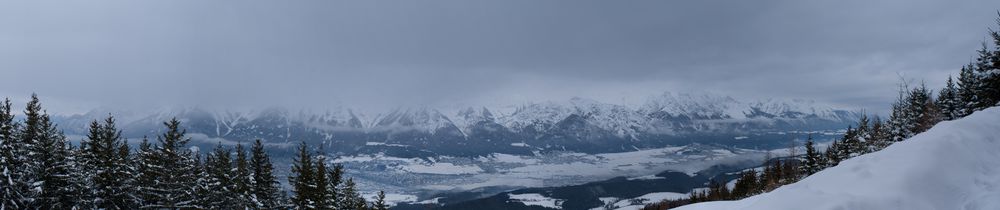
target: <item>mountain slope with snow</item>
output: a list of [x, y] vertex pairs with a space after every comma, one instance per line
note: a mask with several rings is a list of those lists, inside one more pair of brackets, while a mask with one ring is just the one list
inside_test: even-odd
[[796, 138], [784, 134], [839, 130], [855, 122], [859, 113], [839, 109], [805, 100], [759, 100], [755, 102], [742, 102], [731, 97], [706, 94], [663, 94], [650, 97], [644, 105], [625, 105], [580, 98], [521, 104], [507, 109], [492, 107], [463, 108], [456, 110], [441, 109], [434, 107], [402, 107], [382, 113], [367, 113], [344, 107], [332, 107], [326, 110], [296, 110], [279, 107], [273, 107], [256, 110], [229, 110], [225, 108], [179, 107], [160, 109], [151, 113], [133, 113], [122, 116], [107, 110], [95, 111], [84, 115], [62, 116], [55, 119], [70, 135], [85, 135], [90, 120], [106, 118], [108, 113], [114, 113], [126, 136], [135, 139], [145, 136], [154, 136], [163, 129], [162, 122], [177, 117], [196, 143], [215, 144], [221, 141], [225, 144], [232, 144], [260, 139], [266, 143], [284, 145], [300, 141], [325, 146], [331, 153], [356, 154], [385, 152], [392, 155], [411, 156], [433, 156], [437, 155], [478, 156], [495, 153], [516, 154], [530, 154], [537, 151], [573, 151], [589, 153], [623, 152], [696, 143], [729, 145], [745, 148], [770, 147], [778, 143], [761, 141]]
[[839, 210], [843, 209], [862, 210], [904, 209], [911, 210], [991, 210], [1000, 209], [1000, 107], [994, 107], [955, 121], [943, 122], [925, 132], [880, 151], [843, 161], [839, 165], [822, 171], [793, 184], [781, 187], [771, 192], [736, 201], [707, 202], [676, 208], [680, 210], [775, 210], [788, 209]]

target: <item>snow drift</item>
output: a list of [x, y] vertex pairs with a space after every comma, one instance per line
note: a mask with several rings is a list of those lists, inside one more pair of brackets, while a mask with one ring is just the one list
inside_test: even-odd
[[736, 201], [707, 202], [676, 208], [682, 210], [798, 210], [802, 209], [825, 210], [884, 210], [895, 209], [918, 210], [993, 210], [1000, 209], [1000, 106], [975, 113], [963, 119], [940, 123], [929, 130], [902, 142], [897, 143], [881, 151], [846, 160], [836, 167], [829, 168], [796, 183], [781, 187], [771, 192]]

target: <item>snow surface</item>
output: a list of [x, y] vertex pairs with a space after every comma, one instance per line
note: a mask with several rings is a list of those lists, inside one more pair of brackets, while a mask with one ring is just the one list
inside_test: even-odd
[[537, 193], [529, 193], [525, 194], [508, 194], [509, 198], [514, 201], [523, 203], [524, 205], [531, 206], [539, 206], [547, 208], [558, 209], [562, 209], [561, 205], [563, 201], [562, 199], [549, 198]]
[[[740, 164], [758, 161], [766, 155], [764, 151], [740, 149], [726, 149], [716, 146], [695, 144], [684, 146], [663, 148], [617, 153], [590, 154], [571, 152], [558, 152], [530, 155], [516, 155], [496, 153], [487, 156], [473, 157], [459, 157], [441, 156], [434, 158], [404, 158], [388, 156], [384, 154], [340, 156], [330, 161], [334, 163], [342, 163], [359, 183], [372, 183], [380, 186], [385, 185], [407, 186], [407, 190], [433, 190], [472, 190], [477, 188], [502, 186], [513, 187], [542, 187], [578, 184], [621, 176], [643, 179], [657, 177], [642, 177], [668, 170], [686, 173], [692, 175], [709, 167], [720, 164]], [[390, 179], [369, 180], [361, 177], [389, 177]]]
[[628, 199], [624, 199], [619, 201], [614, 204], [615, 210], [636, 210], [640, 209], [646, 205], [659, 202], [666, 199], [670, 199], [674, 200], [689, 197], [688, 193], [664, 192], [653, 192], [655, 193], [650, 193], [634, 198]]
[[[411, 195], [391, 193], [385, 193], [385, 202], [387, 206], [395, 206], [400, 203], [411, 203], [417, 201], [417, 196]], [[377, 199], [378, 192], [364, 192], [360, 195], [370, 201], [373, 201]]]
[[771, 192], [736, 201], [707, 202], [676, 208], [680, 210], [779, 210], [785, 209], [842, 210], [873, 210], [896, 209], [919, 210], [991, 210], [1000, 209], [1000, 151], [1000, 108], [996, 107], [975, 113], [963, 119], [941, 123], [926, 132], [895, 144], [881, 151], [843, 161], [838, 166], [829, 168], [796, 183], [781, 187]]
[[477, 166], [473, 165], [457, 165], [450, 163], [432, 163], [430, 164], [418, 164], [405, 166], [403, 169], [407, 171], [415, 173], [434, 174], [449, 174], [453, 175], [468, 174], [476, 174], [484, 171]]

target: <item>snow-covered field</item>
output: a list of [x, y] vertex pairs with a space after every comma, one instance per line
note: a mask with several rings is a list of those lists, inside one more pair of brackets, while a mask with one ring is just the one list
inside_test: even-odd
[[833, 210], [873, 210], [896, 209], [919, 210], [1000, 210], [1000, 109], [996, 107], [975, 113], [963, 119], [941, 123], [926, 132], [877, 152], [850, 159], [791, 185], [784, 186], [771, 192], [736, 201], [710, 202], [681, 207], [677, 210], [771, 210], [794, 209]]
[[508, 194], [508, 197], [512, 200], [523, 203], [524, 205], [531, 206], [539, 206], [547, 208], [556, 209], [562, 209], [561, 204], [564, 200], [546, 197], [540, 194], [534, 193], [528, 193], [526, 194]]
[[676, 199], [687, 198], [690, 196], [686, 193], [666, 192], [656, 192], [652, 193], [649, 193], [638, 197], [621, 199], [622, 198], [608, 197], [603, 197], [599, 199], [607, 205], [603, 207], [594, 208], [591, 210], [603, 210], [607, 209], [624, 210], [639, 210], [647, 204], [656, 203], [666, 199]]
[[765, 151], [738, 149], [730, 149], [714, 146], [693, 144], [694, 145], [653, 149], [619, 153], [590, 154], [570, 152], [563, 152], [529, 155], [492, 154], [487, 156], [470, 157], [404, 158], [387, 156], [382, 154], [339, 157], [331, 162], [344, 164], [350, 176], [354, 177], [364, 191], [372, 191], [385, 190], [392, 193], [408, 195], [425, 195], [420, 193], [435, 191], [463, 191], [489, 187], [500, 187], [513, 188], [558, 186], [584, 183], [622, 176], [634, 179], [644, 179], [662, 171], [671, 170], [692, 174], [717, 164], [733, 164], [756, 163], [763, 159]]

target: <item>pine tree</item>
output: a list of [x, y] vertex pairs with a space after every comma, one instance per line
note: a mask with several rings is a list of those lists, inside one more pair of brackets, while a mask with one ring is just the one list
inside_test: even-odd
[[69, 161], [71, 166], [72, 166], [69, 179], [71, 185], [67, 187], [72, 194], [70, 195], [75, 201], [73, 209], [97, 209], [95, 191], [93, 187], [92, 176], [93, 171], [88, 168], [84, 162], [85, 158], [84, 150], [75, 148], [73, 145], [67, 142], [68, 147], [72, 154]]
[[334, 207], [339, 209], [342, 208], [345, 201], [342, 190], [343, 180], [343, 166], [339, 164], [334, 164], [333, 169], [329, 170], [326, 175], [328, 180], [330, 183], [327, 190], [328, 194], [332, 196], [331, 200], [333, 201]]
[[256, 207], [253, 201], [253, 190], [251, 172], [246, 152], [241, 144], [237, 144], [235, 154], [236, 152], [236, 157], [233, 162], [234, 166], [232, 177], [232, 180], [234, 188], [234, 193], [236, 197], [236, 208], [241, 209], [250, 209]]
[[971, 63], [961, 69], [958, 81], [958, 87], [957, 96], [959, 103], [959, 113], [958, 117], [964, 117], [976, 111], [978, 101], [977, 91], [980, 85], [979, 79], [974, 72], [975, 67]]
[[[732, 199], [739, 199], [747, 197], [754, 195], [758, 193], [758, 184], [757, 171], [753, 169], [751, 169], [740, 172], [739, 177], [736, 182], [731, 192]], [[379, 199], [376, 199], [376, 206], [377, 208]]]
[[260, 139], [257, 139], [251, 148], [251, 154], [250, 165], [252, 173], [253, 197], [256, 204], [256, 209], [277, 209], [284, 205], [281, 197], [277, 179], [273, 173], [273, 166], [268, 155], [264, 149], [264, 147]]
[[856, 156], [860, 155], [859, 151], [861, 147], [861, 142], [859, 138], [859, 129], [855, 129], [851, 127], [849, 127], [846, 132], [841, 141], [842, 148], [838, 154], [839, 160], [844, 160]]
[[808, 176], [814, 174], [819, 171], [823, 168], [821, 161], [821, 156], [819, 152], [815, 149], [813, 140], [811, 135], [810, 135], [805, 145], [806, 153], [802, 171]]
[[198, 207], [207, 209], [215, 207], [215, 203], [220, 202], [212, 190], [213, 184], [212, 177], [208, 172], [212, 170], [208, 160], [212, 158], [211, 152], [204, 158], [201, 157], [201, 153], [194, 153], [194, 164], [196, 167], [194, 174], [196, 174], [195, 188], [194, 193], [196, 196], [195, 202]]
[[962, 108], [960, 103], [960, 99], [958, 94], [958, 90], [953, 81], [951, 76], [949, 76], [946, 82], [946, 86], [940, 91], [937, 99], [937, 103], [941, 111], [942, 120], [952, 120], [957, 119], [961, 117]]
[[[978, 101], [975, 102], [975, 110], [980, 110], [997, 105], [1000, 100], [1000, 63], [1000, 58], [997, 58], [1000, 50], [989, 50], [985, 41], [979, 51], [976, 51], [980, 54], [975, 63], [975, 76], [979, 83], [978, 87], [976, 89], [976, 93]], [[997, 32], [991, 31], [991, 36]], [[1000, 41], [995, 40], [995, 43], [1000, 43]]]
[[868, 146], [870, 151], [877, 151], [882, 149], [886, 147], [892, 143], [891, 136], [888, 128], [877, 116], [873, 122], [871, 130], [871, 136], [872, 140], [870, 141]]
[[155, 187], [157, 174], [154, 170], [155, 152], [148, 140], [148, 138], [144, 136], [141, 141], [137, 152], [133, 157], [135, 160], [134, 167], [134, 185], [137, 189], [136, 192], [137, 205], [141, 207], [152, 206], [158, 202], [157, 197], [153, 191]]
[[843, 160], [841, 155], [842, 151], [842, 147], [840, 141], [834, 140], [830, 145], [824, 152], [824, 158], [826, 161], [824, 164], [824, 168], [831, 167], [838, 165], [841, 160]]
[[939, 118], [937, 115], [936, 107], [933, 103], [930, 91], [928, 91], [925, 85], [923, 84], [910, 91], [908, 108], [909, 108], [908, 112], [914, 122], [907, 126], [911, 135], [907, 136], [908, 137], [925, 131], [937, 123]]
[[17, 171], [22, 165], [16, 157], [16, 151], [18, 141], [15, 135], [17, 131], [18, 125], [14, 120], [14, 116], [11, 112], [11, 103], [9, 99], [5, 99], [0, 106], [0, 209], [23, 209], [28, 207], [25, 203], [27, 190], [27, 184], [21, 180]]
[[862, 116], [859, 120], [856, 131], [856, 137], [858, 141], [857, 145], [852, 145], [855, 147], [851, 149], [858, 155], [865, 154], [869, 152], [867, 144], [868, 145], [872, 139], [873, 132], [871, 126], [872, 126], [867, 114], [862, 114]]
[[15, 141], [12, 142], [13, 164], [15, 166], [12, 175], [19, 180], [15, 180], [15, 188], [20, 191], [14, 194], [19, 194], [23, 197], [22, 204], [28, 206], [32, 206], [36, 201], [38, 194], [33, 185], [39, 181], [38, 173], [41, 169], [37, 158], [37, 153], [33, 153], [37, 149], [40, 136], [44, 136], [47, 131], [43, 131], [41, 127], [42, 109], [36, 94], [32, 94], [31, 100], [27, 104], [24, 112], [25, 116], [21, 127], [17, 130]]
[[366, 207], [366, 202], [364, 198], [360, 194], [357, 190], [356, 185], [352, 178], [348, 178], [344, 183], [343, 189], [341, 189], [343, 198], [342, 206], [341, 209], [347, 209], [364, 210]]
[[[982, 81], [985, 91], [982, 95], [984, 95], [983, 99], [985, 104], [991, 107], [1000, 105], [1000, 32], [991, 29], [989, 33], [993, 40], [993, 46], [994, 48], [991, 52], [989, 59], [991, 66], [988, 70], [982, 68], [980, 71]], [[1000, 12], [998, 12], [998, 16], [995, 20], [1000, 27]]]
[[848, 152], [848, 158], [858, 156], [869, 152], [868, 147], [869, 142], [872, 138], [872, 134], [870, 122], [867, 114], [862, 114], [857, 125], [857, 128], [853, 129], [853, 132], [849, 127], [847, 135], [845, 134], [846, 138], [844, 142], [847, 147]]
[[235, 191], [235, 185], [232, 179], [232, 163], [229, 150], [223, 148], [220, 142], [216, 147], [212, 153], [205, 158], [204, 165], [204, 169], [207, 174], [207, 186], [208, 194], [203, 195], [205, 200], [203, 208], [212, 209], [235, 209], [238, 194]]
[[197, 189], [197, 167], [189, 149], [184, 147], [190, 139], [185, 137], [185, 131], [180, 129], [180, 123], [176, 118], [164, 123], [167, 129], [167, 131], [157, 138], [159, 144], [154, 151], [152, 158], [148, 166], [149, 172], [153, 174], [154, 182], [149, 194], [152, 198], [145, 204], [144, 208], [165, 208], [169, 209], [188, 208], [197, 208], [195, 193], [195, 189]]
[[[315, 177], [314, 184], [316, 188], [316, 205], [318, 209], [336, 209], [335, 203], [336, 204], [335, 198], [331, 191], [327, 190], [331, 188], [329, 177], [325, 175], [329, 172], [326, 166], [326, 161], [325, 156], [321, 155], [316, 157], [315, 165], [316, 165], [315, 173], [316, 171]], [[320, 150], [322, 152], [322, 146]]]
[[121, 131], [116, 128], [114, 118], [110, 116], [102, 124], [97, 121], [93, 121], [90, 126], [90, 131], [86, 140], [81, 142], [81, 162], [87, 172], [94, 195], [94, 200], [96, 207], [104, 209], [130, 209], [135, 207], [135, 202], [132, 190], [132, 175], [129, 168], [129, 153], [127, 144], [122, 136]]
[[891, 141], [896, 142], [901, 141], [913, 135], [908, 126], [916, 123], [909, 111], [908, 104], [909, 106], [909, 100], [907, 97], [908, 93], [905, 89], [901, 89], [896, 101], [892, 105], [891, 111], [888, 123], [887, 123]]
[[43, 112], [38, 119], [38, 132], [35, 143], [30, 149], [30, 153], [34, 164], [32, 175], [34, 176], [34, 181], [31, 186], [36, 196], [32, 205], [42, 209], [71, 209], [78, 207], [79, 201], [77, 196], [81, 190], [82, 184], [75, 182], [73, 171], [75, 171], [72, 158], [73, 154], [69, 144], [62, 132], [52, 123], [48, 115]]
[[318, 197], [319, 193], [315, 182], [317, 174], [313, 162], [313, 158], [306, 144], [303, 141], [298, 148], [298, 154], [294, 161], [291, 170], [293, 176], [289, 176], [289, 182], [293, 189], [292, 190], [293, 196], [291, 201], [295, 208], [296, 209], [317, 209]]
[[373, 209], [378, 210], [387, 210], [388, 208], [385, 202], [385, 195], [384, 191], [379, 191], [374, 200], [375, 200], [373, 204]]
[[136, 184], [137, 171], [136, 169], [138, 161], [133, 157], [135, 157], [127, 141], [120, 145], [119, 144], [118, 153], [119, 151], [118, 157], [125, 160], [120, 162], [125, 166], [121, 167], [126, 177], [122, 178], [126, 180], [125, 185], [126, 187], [122, 193], [127, 196], [121, 200], [128, 208], [126, 209], [137, 209], [140, 205], [139, 193], [136, 191], [138, 187]]

